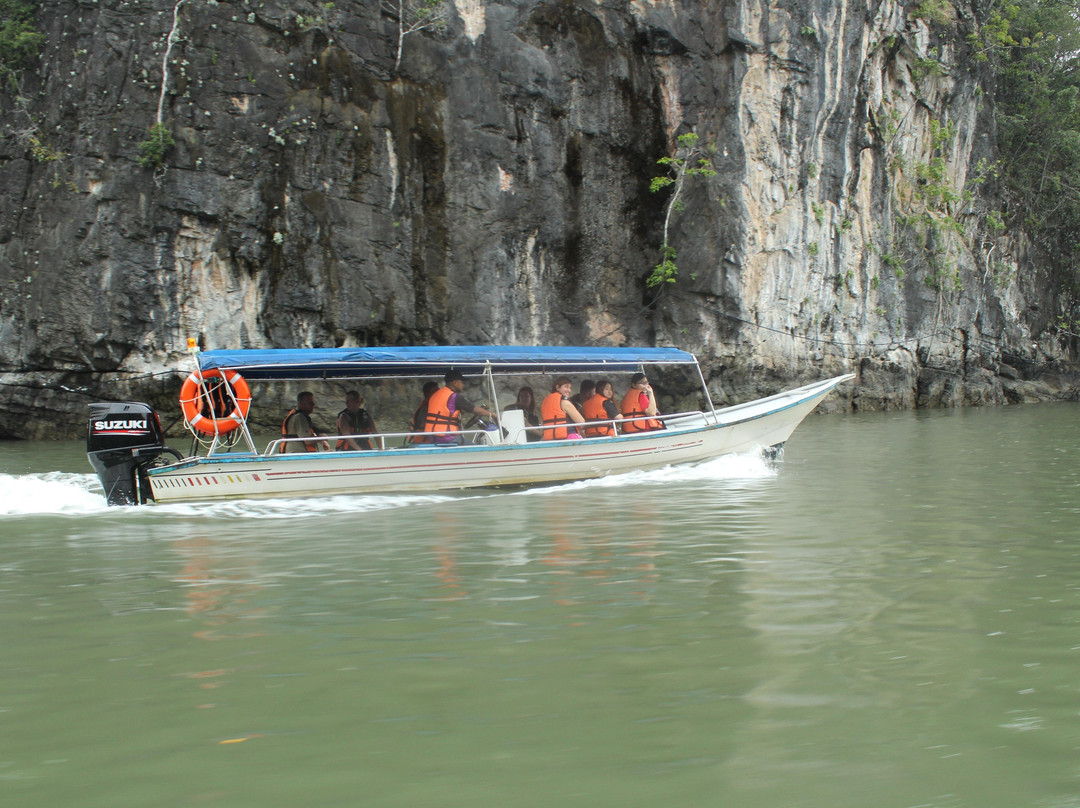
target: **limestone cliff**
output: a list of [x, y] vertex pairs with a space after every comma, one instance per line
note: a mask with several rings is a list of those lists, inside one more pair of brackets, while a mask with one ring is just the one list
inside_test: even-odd
[[[850, 368], [861, 372], [847, 405], [869, 408], [1001, 401], [1031, 394], [1021, 376], [1062, 356], [1045, 328], [1052, 309], [1051, 293], [1016, 239], [998, 231], [992, 211], [994, 133], [986, 83], [969, 54], [965, 34], [978, 29], [978, 9], [961, 3], [948, 19], [924, 20], [897, 2], [738, 3], [679, 0], [446, 0], [446, 26], [400, 35], [398, 2], [216, 2], [212, 0], [45, 0], [37, 20], [47, 39], [39, 64], [0, 92], [5, 134], [0, 149], [0, 413], [0, 437], [78, 434], [87, 395], [171, 402], [188, 335], [207, 347], [454, 343], [671, 344], [699, 353], [718, 398], [740, 398]], [[681, 276], [658, 292], [644, 285], [660, 245], [665, 196], [648, 192], [657, 163], [690, 130], [706, 145], [717, 176], [689, 181], [671, 233]], [[140, 165], [140, 145], [159, 115], [175, 143], [157, 168]]]

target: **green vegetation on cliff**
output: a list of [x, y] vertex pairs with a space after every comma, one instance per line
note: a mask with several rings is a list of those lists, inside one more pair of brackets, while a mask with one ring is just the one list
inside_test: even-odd
[[996, 76], [996, 110], [1002, 173], [1013, 199], [1016, 219], [1062, 267], [1071, 267], [1080, 255], [1080, 3], [1076, 0], [1025, 0], [1007, 7], [1010, 20], [1007, 33], [996, 38], [993, 63]]
[[150, 127], [147, 139], [138, 144], [139, 155], [137, 161], [142, 167], [156, 169], [162, 166], [168, 153], [175, 145], [175, 141], [167, 126], [161, 122], [157, 122]]
[[38, 6], [37, 0], [0, 0], [0, 76], [8, 80], [20, 69], [28, 65], [39, 53], [44, 41], [44, 35], [35, 28], [33, 19]]

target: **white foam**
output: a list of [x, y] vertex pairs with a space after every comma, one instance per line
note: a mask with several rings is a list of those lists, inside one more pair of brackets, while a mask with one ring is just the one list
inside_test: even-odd
[[183, 516], [218, 517], [236, 517], [248, 519], [286, 519], [339, 514], [362, 513], [404, 507], [413, 507], [446, 501], [456, 497], [431, 495], [337, 495], [318, 497], [231, 500], [222, 502], [172, 503], [152, 505], [153, 512]]
[[[436, 504], [448, 501], [500, 495], [491, 491], [475, 491], [452, 494], [350, 495], [157, 504], [147, 507], [108, 507], [97, 475], [59, 472], [40, 474], [12, 475], [0, 474], [0, 516], [47, 514], [155, 514], [163, 516], [258, 519], [291, 519], [340, 514], [359, 513]], [[724, 481], [730, 483], [771, 479], [778, 473], [774, 465], [758, 452], [739, 455], [727, 455], [696, 465], [673, 466], [551, 486], [519, 490], [511, 494], [541, 495], [569, 490], [694, 482]]]
[[722, 456], [694, 465], [667, 466], [657, 469], [630, 472], [544, 488], [529, 489], [519, 493], [541, 495], [553, 492], [590, 488], [610, 488], [668, 483], [705, 482], [734, 482], [773, 479], [777, 473], [777, 467], [759, 451], [743, 454]]
[[0, 474], [0, 516], [10, 515], [55, 514], [82, 514], [108, 511], [107, 503], [96, 475], [59, 472], [50, 472], [42, 474], [12, 475]]
[[169, 503], [138, 507], [109, 507], [96, 475], [57, 472], [40, 474], [12, 475], [0, 474], [0, 516], [47, 514], [67, 515], [104, 514], [121, 517], [134, 514], [165, 516], [260, 519], [304, 518], [313, 516], [357, 513], [434, 504], [463, 497], [448, 495], [345, 495], [317, 497], [235, 500], [216, 502]]

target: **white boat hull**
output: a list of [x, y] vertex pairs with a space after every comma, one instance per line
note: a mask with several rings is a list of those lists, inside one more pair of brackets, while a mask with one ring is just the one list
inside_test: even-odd
[[839, 384], [853, 377], [845, 375], [762, 399], [712, 412], [694, 413], [670, 420], [666, 430], [606, 438], [548, 441], [522, 444], [408, 448], [370, 451], [267, 455], [249, 453], [190, 458], [173, 465], [150, 469], [149, 480], [155, 501], [172, 502], [363, 493], [430, 491], [481, 487], [514, 486], [595, 478], [632, 471], [699, 462], [720, 456], [783, 445], [800, 422]]

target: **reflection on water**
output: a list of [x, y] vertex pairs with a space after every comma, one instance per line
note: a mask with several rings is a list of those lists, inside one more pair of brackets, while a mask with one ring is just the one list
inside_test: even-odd
[[777, 467], [749, 457], [549, 488], [427, 496], [346, 497], [108, 509], [77, 444], [0, 447], [0, 627], [0, 788], [6, 805], [421, 805], [443, 800], [479, 805], [914, 806], [1079, 805], [1078, 653], [1080, 435], [1070, 406], [809, 419]]

